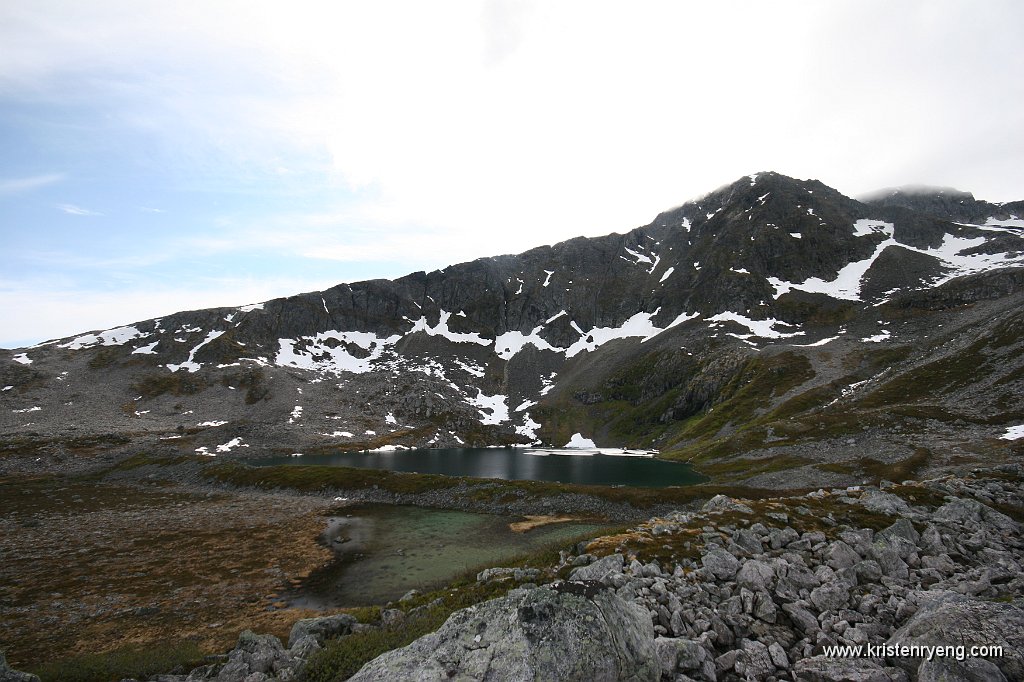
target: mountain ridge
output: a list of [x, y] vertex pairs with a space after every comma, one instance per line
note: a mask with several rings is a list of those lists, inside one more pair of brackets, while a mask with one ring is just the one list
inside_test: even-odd
[[[822, 361], [814, 354], [839, 349], [844, 357], [874, 353], [877, 345], [905, 345], [927, 333], [909, 311], [927, 311], [966, 339], [994, 316], [1012, 315], [1024, 257], [1024, 223], [1011, 204], [978, 203], [996, 212], [964, 225], [892, 201], [859, 202], [815, 180], [798, 180], [770, 172], [746, 176], [624, 233], [574, 239], [512, 255], [489, 257], [393, 279], [357, 282], [246, 306], [185, 312], [0, 354], [4, 434], [37, 441], [58, 453], [75, 432], [138, 432], [157, 447], [212, 454], [237, 438], [255, 451], [541, 442], [561, 446], [575, 432], [608, 445], [642, 445], [692, 460], [777, 409], [783, 396], [819, 390], [849, 374], [839, 363]], [[733, 401], [735, 417], [721, 424], [710, 412]], [[59, 402], [60, 390], [78, 382], [78, 400]], [[756, 386], [774, 376], [784, 393]], [[760, 396], [742, 409], [737, 402], [746, 391]], [[729, 457], [750, 453], [735, 444], [727, 448]], [[771, 451], [771, 434], [752, 449]]]

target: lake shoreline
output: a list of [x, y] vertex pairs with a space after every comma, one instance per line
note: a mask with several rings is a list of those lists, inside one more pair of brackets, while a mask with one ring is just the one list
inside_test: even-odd
[[436, 448], [404, 448], [397, 445], [367, 450], [341, 450], [308, 454], [296, 453], [275, 456], [247, 457], [245, 463], [255, 467], [298, 466], [321, 466], [446, 476], [461, 478], [490, 479], [509, 481], [530, 481], [590, 486], [626, 486], [638, 488], [657, 488], [693, 485], [703, 481], [704, 477], [686, 463], [657, 458], [655, 451], [617, 448], [484, 447]]

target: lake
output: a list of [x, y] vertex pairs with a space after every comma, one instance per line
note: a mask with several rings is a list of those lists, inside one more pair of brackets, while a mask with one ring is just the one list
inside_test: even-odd
[[547, 525], [522, 533], [514, 532], [508, 524], [520, 518], [479, 513], [375, 504], [362, 504], [338, 510], [329, 520], [323, 539], [336, 553], [336, 560], [311, 574], [300, 586], [283, 595], [291, 606], [316, 609], [381, 604], [398, 599], [410, 589], [426, 590], [443, 586], [466, 571], [484, 565], [498, 565], [519, 555], [558, 542], [570, 542], [582, 535], [597, 536], [605, 526], [594, 523], [571, 522]]
[[658, 459], [642, 451], [528, 448], [454, 448], [343, 452], [322, 455], [282, 456], [249, 460], [248, 463], [260, 466], [287, 465], [319, 465], [379, 469], [392, 471], [511, 480], [534, 480], [589, 485], [620, 485], [640, 487], [659, 487], [691, 485], [705, 480], [685, 464]]

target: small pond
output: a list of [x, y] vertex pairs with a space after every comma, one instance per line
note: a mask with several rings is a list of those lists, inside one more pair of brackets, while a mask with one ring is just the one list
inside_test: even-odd
[[426, 590], [443, 586], [467, 570], [486, 564], [497, 565], [524, 553], [561, 541], [570, 542], [581, 535], [599, 535], [604, 526], [594, 523], [572, 522], [550, 524], [524, 532], [514, 532], [509, 524], [521, 518], [469, 512], [374, 504], [364, 504], [341, 509], [331, 518], [323, 539], [336, 552], [336, 560], [315, 572], [296, 588], [283, 596], [293, 606], [316, 609], [381, 604], [397, 599], [411, 589]]
[[342, 452], [324, 455], [280, 456], [247, 461], [258, 466], [287, 465], [321, 465], [379, 469], [383, 470], [511, 480], [531, 480], [590, 485], [620, 485], [640, 487], [659, 487], [691, 485], [704, 480], [686, 464], [658, 459], [639, 451], [570, 449], [517, 448], [459, 448], [455, 449], [424, 449]]

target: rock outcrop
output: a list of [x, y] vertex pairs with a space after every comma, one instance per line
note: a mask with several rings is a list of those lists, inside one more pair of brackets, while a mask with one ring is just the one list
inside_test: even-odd
[[514, 591], [507, 596], [454, 613], [440, 629], [404, 648], [387, 653], [368, 663], [351, 680], [358, 682], [386, 680], [421, 681], [443, 679], [477, 680], [491, 682], [592, 680], [596, 682], [654, 682], [660, 677], [652, 624], [641, 607], [628, 602], [605, 589], [585, 583], [565, 583], [558, 586]]
[[[562, 552], [555, 567], [496, 567], [478, 573], [479, 584], [507, 583], [512, 590], [502, 597], [454, 612], [439, 630], [370, 661], [352, 679], [357, 681], [458, 679], [464, 682], [539, 680], [770, 682], [787, 679], [809, 682], [887, 682], [1024, 679], [1024, 535], [1020, 524], [1001, 510], [1024, 510], [1024, 466], [1006, 465], [964, 476], [871, 487], [835, 488], [793, 497], [747, 500], [718, 496], [697, 511], [673, 512], [617, 535], [598, 538]], [[329, 639], [367, 628], [345, 615], [296, 622], [287, 649], [275, 638], [244, 633], [223, 663], [203, 667], [186, 676], [161, 676], [161, 682], [263, 682], [296, 680], [306, 662]], [[399, 609], [386, 609], [381, 628], [405, 618]]]

